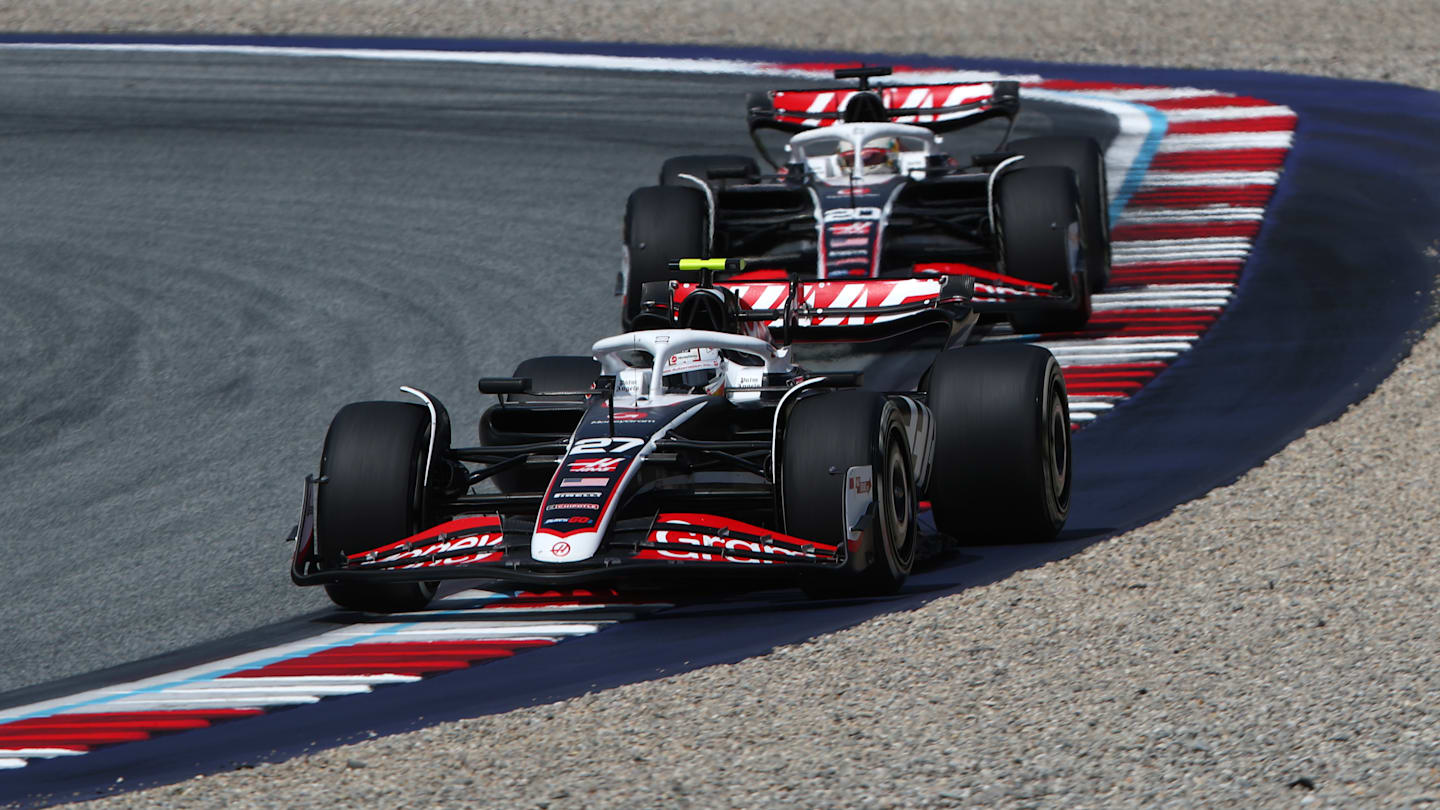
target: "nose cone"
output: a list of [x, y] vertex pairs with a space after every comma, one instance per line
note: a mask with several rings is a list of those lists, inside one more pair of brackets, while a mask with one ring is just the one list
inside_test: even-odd
[[549, 530], [538, 529], [532, 534], [531, 555], [536, 561], [560, 563], [584, 561], [592, 557], [598, 549], [601, 541], [602, 533], [594, 531], [580, 531], [563, 535]]

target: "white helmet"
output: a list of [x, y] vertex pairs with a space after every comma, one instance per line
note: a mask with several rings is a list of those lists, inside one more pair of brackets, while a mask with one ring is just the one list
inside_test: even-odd
[[[895, 137], [881, 140], [868, 142], [860, 151], [861, 174], [893, 174], [899, 171], [900, 142]], [[846, 145], [837, 154], [840, 167], [846, 174], [850, 173], [855, 164], [856, 158], [854, 148]]]
[[712, 348], [695, 348], [675, 353], [668, 359], [663, 376], [663, 385], [666, 393], [679, 394], [700, 394], [723, 395], [725, 386], [724, 360], [719, 350]]

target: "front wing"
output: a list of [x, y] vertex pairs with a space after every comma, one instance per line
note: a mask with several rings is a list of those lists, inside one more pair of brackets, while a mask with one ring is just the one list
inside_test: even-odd
[[323, 560], [316, 550], [315, 498], [319, 482], [311, 476], [306, 483], [301, 519], [292, 538], [296, 543], [291, 574], [295, 584], [306, 585], [348, 582], [406, 582], [451, 579], [488, 579], [531, 584], [570, 585], [634, 575], [691, 572], [770, 575], [843, 569], [846, 561], [847, 547], [808, 541], [725, 517], [698, 513], [659, 513], [651, 519], [618, 521], [597, 556], [579, 563], [536, 562], [529, 550], [534, 525], [517, 520], [512, 527], [500, 515], [462, 516], [389, 544], [337, 560]]

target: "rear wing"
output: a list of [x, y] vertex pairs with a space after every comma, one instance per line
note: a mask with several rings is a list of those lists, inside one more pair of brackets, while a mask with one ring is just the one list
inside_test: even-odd
[[686, 259], [672, 264], [676, 269], [700, 273], [698, 282], [650, 282], [642, 288], [641, 314], [634, 320], [633, 329], [680, 327], [746, 334], [779, 343], [882, 340], [915, 330], [948, 325], [973, 313], [1007, 313], [1023, 310], [1073, 307], [1073, 296], [1063, 295], [1051, 285], [1042, 285], [961, 264], [918, 265], [914, 276], [856, 280], [803, 280], [797, 275], [752, 269], [766, 266], [763, 259]]
[[861, 121], [903, 123], [925, 127], [939, 133], [955, 130], [996, 116], [1013, 117], [1019, 110], [1019, 84], [1013, 80], [973, 84], [890, 85], [867, 90], [840, 88], [765, 91], [751, 95], [747, 116], [750, 129], [773, 129], [791, 134], [844, 122]]
[[835, 70], [836, 79], [858, 78], [858, 86], [815, 89], [777, 90], [752, 93], [747, 100], [747, 121], [752, 140], [761, 156], [773, 166], [780, 166], [769, 153], [759, 134], [764, 129], [794, 134], [840, 123], [900, 123], [923, 127], [938, 133], [954, 131], [993, 118], [1004, 117], [1009, 123], [1000, 143], [1001, 149], [1008, 139], [1020, 107], [1019, 82], [1010, 80], [965, 84], [923, 84], [871, 86], [868, 79], [891, 74], [889, 67], [863, 67]]

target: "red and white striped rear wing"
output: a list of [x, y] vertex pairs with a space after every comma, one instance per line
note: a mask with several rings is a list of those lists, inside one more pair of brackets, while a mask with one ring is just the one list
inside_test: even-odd
[[773, 336], [787, 342], [865, 341], [883, 339], [934, 323], [947, 322], [968, 312], [1009, 312], [1037, 309], [1061, 309], [1076, 305], [1074, 293], [1057, 289], [1056, 285], [1035, 283], [966, 264], [917, 264], [915, 276], [907, 277], [834, 281], [770, 280], [762, 271], [753, 279], [732, 279], [715, 283], [674, 283], [668, 304], [646, 300], [646, 310], [675, 320], [683, 310], [682, 302], [703, 290], [733, 294], [740, 328], [744, 331], [746, 324], [764, 324]]
[[1014, 117], [1019, 108], [1019, 84], [1013, 80], [969, 84], [886, 85], [863, 90], [851, 86], [821, 89], [776, 90], [752, 95], [748, 111], [749, 130], [770, 129], [793, 133], [844, 122], [847, 107], [858, 94], [865, 93], [879, 97], [888, 121], [925, 127], [937, 132], [951, 131], [997, 116]]

